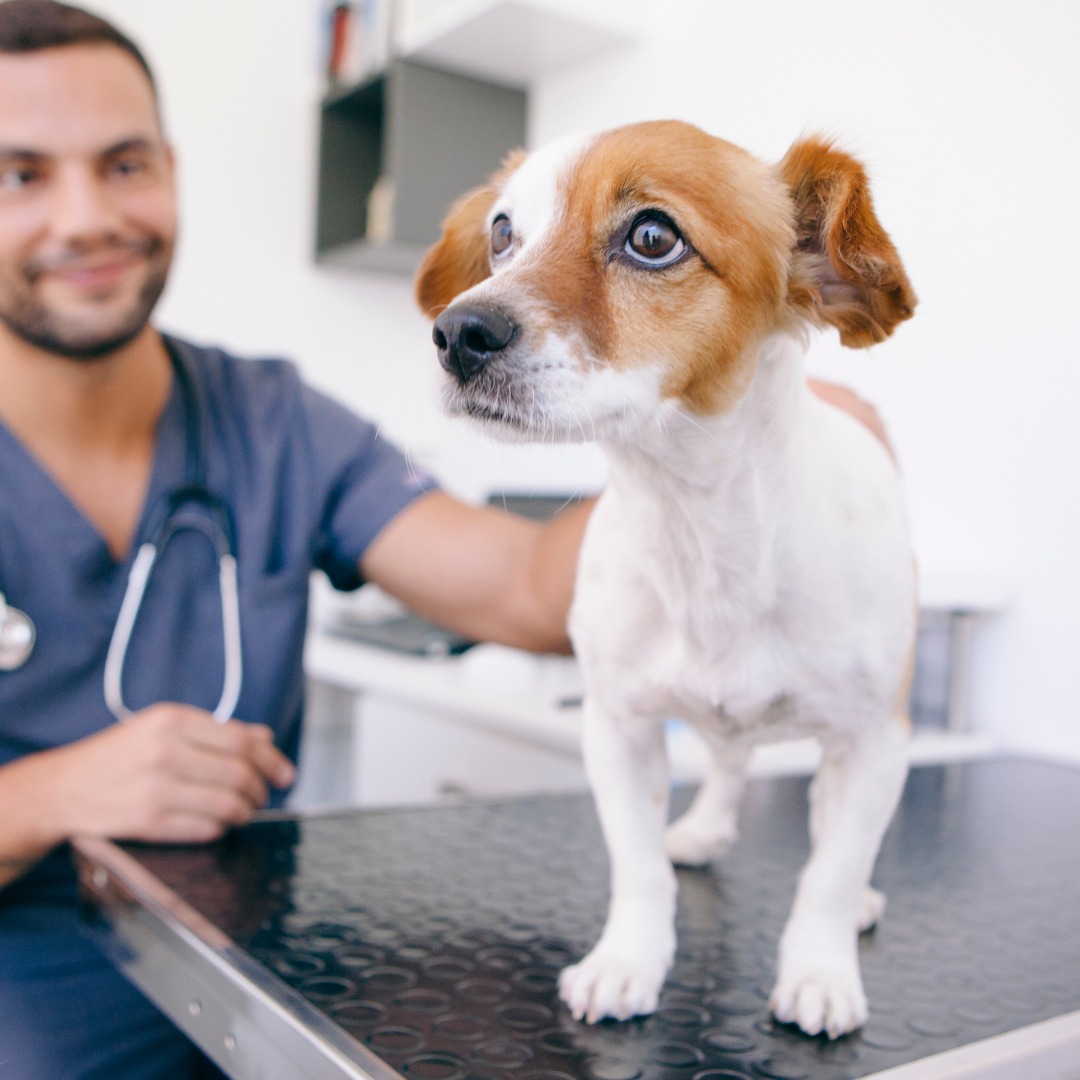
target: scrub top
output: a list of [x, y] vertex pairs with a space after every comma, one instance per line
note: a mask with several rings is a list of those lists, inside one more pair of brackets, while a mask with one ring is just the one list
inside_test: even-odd
[[[163, 495], [186, 482], [189, 428], [197, 427], [206, 487], [225, 501], [235, 531], [244, 679], [235, 714], [241, 720], [269, 725], [280, 748], [296, 759], [303, 704], [302, 656], [310, 573], [320, 568], [340, 590], [362, 585], [358, 564], [369, 543], [399, 511], [434, 485], [369, 423], [302, 383], [293, 365], [279, 360], [249, 361], [166, 337], [173, 359], [186, 370], [198, 403], [195, 417], [186, 416], [183, 395], [176, 383], [159, 423], [151, 480], [136, 544], [120, 563], [114, 560], [100, 534], [20, 443], [0, 423], [0, 587], [10, 604], [30, 614], [38, 637], [28, 663], [14, 672], [0, 671], [0, 763], [83, 738], [115, 722], [102, 694], [104, 662], [138, 541], [144, 539]], [[110, 966], [79, 923], [71, 857], [63, 848], [0, 893], [0, 1076], [21, 1080], [87, 1077], [185, 1076], [177, 1061], [190, 1052], [170, 1028]], [[225, 675], [217, 554], [202, 533], [184, 529], [168, 542], [155, 566], [133, 631], [123, 672], [124, 701], [133, 710], [163, 699], [214, 709]]]

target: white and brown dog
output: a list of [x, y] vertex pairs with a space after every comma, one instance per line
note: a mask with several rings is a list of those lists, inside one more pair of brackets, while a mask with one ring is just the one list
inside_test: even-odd
[[[702, 864], [732, 844], [748, 755], [755, 744], [809, 734], [821, 740], [824, 758], [811, 789], [811, 850], [782, 939], [771, 1007], [778, 1019], [835, 1037], [861, 1026], [868, 1013], [857, 958], [857, 935], [880, 916], [884, 898], [869, 886], [872, 866], [906, 776], [906, 704], [916, 613], [915, 571], [897, 472], [887, 450], [856, 419], [810, 394], [803, 365], [808, 325], [835, 325], [844, 344], [860, 348], [880, 341], [913, 312], [915, 298], [895, 249], [874, 214], [864, 172], [856, 161], [821, 140], [799, 141], [776, 167], [682, 122], [652, 122], [561, 142], [527, 156], [517, 154], [491, 182], [455, 205], [416, 279], [419, 303], [436, 318], [434, 336], [446, 377], [445, 406], [505, 437], [530, 440], [597, 440], [610, 458], [610, 478], [587, 527], [569, 628], [586, 682], [584, 753], [611, 861], [611, 905], [602, 937], [585, 959], [561, 973], [560, 993], [576, 1017], [594, 1020], [652, 1012], [675, 950], [676, 864]], [[695, 726], [711, 749], [712, 769], [687, 813], [669, 827], [664, 719], [679, 716]]]

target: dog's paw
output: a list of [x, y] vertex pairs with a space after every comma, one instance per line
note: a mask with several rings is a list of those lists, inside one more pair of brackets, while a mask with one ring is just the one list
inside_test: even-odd
[[599, 945], [580, 962], [564, 969], [559, 976], [559, 993], [575, 1019], [593, 1023], [609, 1018], [623, 1020], [655, 1012], [658, 1005], [659, 994], [670, 963], [627, 956]]
[[783, 1023], [794, 1023], [808, 1035], [815, 1036], [825, 1032], [831, 1040], [847, 1034], [864, 1025], [868, 1014], [868, 1006], [857, 967], [810, 971], [793, 971], [781, 975], [770, 997], [770, 1007], [775, 1017]]
[[860, 933], [865, 932], [876, 926], [883, 916], [886, 905], [886, 898], [883, 893], [867, 885], [863, 892], [858, 911], [858, 919], [857, 926]]
[[727, 852], [736, 839], [735, 827], [728, 828], [718, 827], [714, 824], [705, 825], [692, 819], [688, 813], [667, 827], [665, 841], [668, 858], [674, 865], [694, 867], [703, 865]]

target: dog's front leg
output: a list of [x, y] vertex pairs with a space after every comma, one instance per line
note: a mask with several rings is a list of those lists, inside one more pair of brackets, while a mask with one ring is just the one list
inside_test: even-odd
[[811, 1036], [825, 1031], [832, 1039], [854, 1030], [866, 1021], [867, 1005], [858, 964], [857, 937], [883, 908], [884, 898], [869, 888], [869, 880], [882, 837], [898, 802], [907, 771], [907, 720], [896, 719], [852, 742], [825, 746], [823, 761], [811, 789], [811, 857], [801, 875], [792, 911], [781, 939], [778, 977], [770, 1003], [779, 1020], [796, 1023]]
[[727, 851], [736, 840], [738, 832], [738, 812], [746, 781], [746, 769], [750, 756], [750, 746], [735, 745], [705, 725], [697, 728], [708, 748], [711, 760], [708, 773], [689, 809], [666, 830], [666, 847], [670, 860], [681, 866], [700, 866]]
[[559, 979], [560, 994], [575, 1017], [592, 1023], [608, 1017], [622, 1019], [653, 1012], [657, 1007], [660, 989], [673, 960], [675, 945], [674, 925], [676, 880], [665, 852], [664, 836], [669, 794], [663, 723], [648, 718], [620, 719], [588, 700], [585, 708], [584, 757], [611, 863], [611, 898], [608, 916], [599, 942], [581, 962], [565, 969]]

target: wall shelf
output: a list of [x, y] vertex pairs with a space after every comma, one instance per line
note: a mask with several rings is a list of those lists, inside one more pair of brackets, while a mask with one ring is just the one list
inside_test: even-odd
[[512, 149], [525, 144], [526, 96], [523, 91], [405, 60], [394, 60], [385, 73], [353, 88], [336, 91], [323, 102], [320, 135], [316, 257], [321, 264], [411, 274], [428, 246], [438, 238], [445, 211], [460, 194], [487, 179]]
[[455, 4], [415, 5], [414, 18], [397, 43], [404, 56], [391, 61], [386, 70], [354, 86], [333, 89], [321, 106], [315, 256], [321, 265], [404, 274], [413, 273], [427, 248], [438, 239], [445, 213], [456, 197], [490, 177], [511, 150], [526, 145], [527, 87], [537, 77], [592, 57], [605, 49], [631, 40], [610, 27], [573, 17], [539, 0], [463, 0]]
[[610, 26], [567, 14], [535, 0], [496, 0], [486, 3], [442, 6], [443, 17], [434, 16], [406, 33], [401, 48], [417, 61], [523, 89], [538, 78], [594, 58], [612, 47], [631, 43], [632, 38]]

